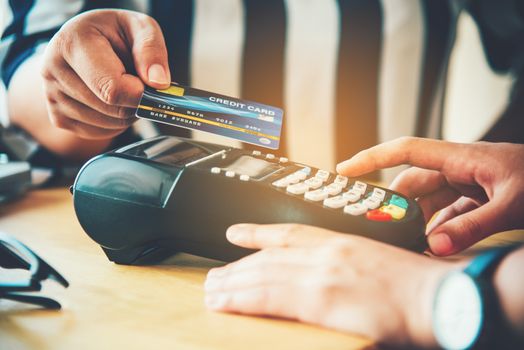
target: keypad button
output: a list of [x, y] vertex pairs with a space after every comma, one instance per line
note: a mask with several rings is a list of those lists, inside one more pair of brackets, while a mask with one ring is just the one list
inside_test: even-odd
[[339, 184], [343, 186], [341, 187], [346, 187], [348, 182], [348, 178], [344, 176], [341, 175], [337, 175], [334, 181], [334, 183], [338, 183]]
[[404, 218], [406, 213], [406, 209], [399, 207], [395, 205], [389, 204], [389, 205], [381, 207], [379, 210], [385, 213], [388, 213], [392, 218], [396, 220], [400, 220]]
[[383, 189], [379, 188], [374, 188], [373, 193], [372, 191], [372, 196], [380, 200], [381, 201], [383, 201], [385, 197], [386, 193], [387, 192]]
[[289, 185], [290, 184], [294, 184], [299, 182], [304, 179], [300, 176], [296, 174], [298, 173], [294, 173], [289, 175], [284, 179], [287, 179]]
[[292, 174], [296, 177], [300, 179], [300, 181], [305, 180], [307, 178], [308, 174], [306, 171], [299, 170]]
[[361, 203], [353, 203], [355, 204], [346, 205], [344, 208], [344, 212], [348, 214], [356, 216], [361, 215], [367, 212], [368, 208], [364, 205]]
[[315, 176], [316, 177], [320, 179], [325, 182], [329, 178], [330, 174], [328, 171], [324, 170], [318, 170]]
[[353, 203], [359, 201], [361, 197], [361, 193], [358, 191], [353, 189], [349, 191], [343, 193], [343, 195], [349, 202]]
[[212, 167], [211, 169], [211, 173], [215, 174], [219, 174], [221, 170], [219, 167]]
[[371, 210], [366, 213], [366, 217], [368, 220], [377, 221], [381, 221], [383, 222], [392, 220], [392, 216], [389, 213], [383, 212], [380, 210]]
[[280, 157], [279, 160], [280, 163], [286, 163], [288, 162], [288, 158], [284, 157]]
[[300, 195], [306, 193], [308, 190], [309, 189], [307, 185], [301, 182], [302, 183], [298, 183], [287, 186], [286, 191], [293, 194], [298, 195]]
[[248, 181], [250, 180], [250, 176], [245, 174], [241, 174], [243, 175], [240, 175], [239, 179], [242, 181]]
[[305, 183], [301, 182], [300, 182], [297, 184], [289, 185], [286, 189], [287, 192], [294, 194], [302, 194], [306, 193], [309, 189], [309, 188]]
[[381, 203], [382, 202], [378, 199], [374, 197], [371, 196], [365, 199], [364, 199], [362, 203], [368, 208], [371, 209], [375, 209], [379, 207]]
[[323, 203], [326, 206], [330, 208], [336, 209], [341, 208], [347, 205], [348, 201], [347, 199], [340, 195], [337, 196], [325, 199]]
[[284, 179], [280, 179], [273, 182], [272, 185], [278, 188], [284, 188], [288, 186], [290, 184], [287, 178], [282, 178]]
[[230, 170], [231, 171], [226, 171], [225, 176], [228, 177], [232, 178], [235, 177], [235, 172]]
[[332, 183], [330, 184], [323, 189], [327, 192], [328, 192], [328, 194], [333, 196], [336, 195], [340, 194], [340, 191], [341, 193], [343, 187], [339, 184], [335, 183]]
[[359, 191], [362, 194], [360, 195], [364, 195], [365, 193], [367, 188], [367, 184], [363, 182], [359, 181], [356, 181], [352, 187], [352, 189]]
[[309, 189], [316, 189], [320, 188], [323, 184], [323, 182], [321, 179], [314, 177], [312, 177], [308, 179], [303, 182], [311, 188]]
[[266, 155], [266, 159], [272, 160], [275, 159], [275, 155], [270, 153], [269, 153], [267, 154]]
[[322, 201], [328, 197], [328, 193], [322, 190], [322, 189], [319, 189], [315, 190], [306, 192], [304, 197], [309, 200], [314, 201]]
[[260, 156], [261, 155], [261, 151], [257, 150], [253, 150], [252, 153], [252, 155], [256, 156]]
[[305, 173], [308, 177], [311, 173], [311, 168], [309, 167], [303, 167], [303, 168], [298, 171]]
[[408, 208], [408, 204], [407, 200], [399, 196], [394, 194], [391, 198], [389, 202], [389, 204], [397, 206], [401, 208], [406, 209]]

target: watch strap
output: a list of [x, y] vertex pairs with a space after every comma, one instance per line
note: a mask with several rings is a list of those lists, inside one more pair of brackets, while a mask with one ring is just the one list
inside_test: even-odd
[[482, 329], [475, 343], [474, 349], [513, 349], [519, 340], [512, 335], [502, 315], [498, 299], [493, 285], [492, 276], [502, 259], [513, 251], [522, 246], [522, 243], [518, 243], [500, 247], [493, 248], [475, 257], [463, 271], [474, 279], [482, 294], [483, 304], [483, 324]]
[[508, 254], [522, 245], [519, 243], [491, 249], [475, 257], [468, 265], [463, 271], [474, 278], [489, 278], [496, 268], [501, 260]]

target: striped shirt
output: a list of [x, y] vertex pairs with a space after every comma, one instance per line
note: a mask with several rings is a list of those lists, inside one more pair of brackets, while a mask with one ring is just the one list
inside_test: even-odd
[[[493, 1], [373, 0], [267, 0], [87, 1], [32, 0], [2, 2], [7, 19], [0, 46], [0, 66], [4, 92], [17, 68], [30, 56], [40, 54], [46, 43], [66, 20], [81, 12], [100, 7], [122, 7], [148, 13], [156, 19], [162, 27], [168, 49], [172, 79], [182, 84], [281, 107], [285, 110], [280, 154], [297, 161], [328, 169], [362, 149], [404, 135], [441, 137], [443, 104], [448, 60], [453, 46], [457, 17], [461, 11], [468, 9], [478, 23], [488, 59], [493, 69], [515, 74], [514, 97], [487, 139], [523, 142], [523, 116], [522, 62], [524, 23], [521, 1], [502, 0], [492, 9]], [[179, 134], [202, 140], [239, 146], [237, 142], [206, 134], [177, 130]], [[158, 128], [141, 121], [137, 127], [146, 135], [157, 132]], [[510, 16], [517, 24], [500, 29]], [[0, 111], [0, 119], [8, 126], [8, 113]]]

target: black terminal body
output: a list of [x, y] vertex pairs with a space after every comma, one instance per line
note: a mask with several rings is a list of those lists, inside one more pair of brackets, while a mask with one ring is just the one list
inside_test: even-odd
[[[408, 206], [404, 217], [398, 220], [376, 221], [368, 219], [366, 214], [350, 215], [341, 208], [335, 209], [325, 206], [322, 201], [310, 201], [302, 195], [289, 193], [285, 186], [274, 186], [279, 179], [288, 179], [289, 174], [299, 174], [301, 179], [305, 178], [300, 171], [305, 172], [308, 178], [314, 177], [317, 169], [266, 154], [167, 136], [163, 136], [139, 142], [96, 157], [87, 162], [80, 171], [72, 188], [75, 209], [79, 222], [88, 235], [101, 246], [111, 261], [122, 264], [138, 264], [155, 263], [177, 252], [182, 252], [225, 261], [232, 261], [253, 252], [233, 245], [226, 240], [225, 233], [229, 226], [236, 223], [298, 223], [318, 226], [336, 231], [360, 235], [414, 251], [421, 252], [427, 247], [424, 233], [425, 223], [420, 209], [416, 202], [387, 189], [381, 205], [386, 205], [393, 195], [403, 198]], [[370, 196], [376, 187], [368, 184], [361, 201]], [[333, 181], [337, 175], [323, 172], [329, 176], [325, 180], [325, 186]], [[356, 182], [350, 178], [343, 191], [348, 191]]]

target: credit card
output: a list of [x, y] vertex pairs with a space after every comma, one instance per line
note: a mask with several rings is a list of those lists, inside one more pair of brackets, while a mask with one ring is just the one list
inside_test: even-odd
[[146, 87], [136, 112], [137, 117], [151, 120], [184, 128], [212, 133], [270, 149], [278, 149], [280, 141], [283, 113], [279, 108], [259, 103], [222, 95], [172, 83], [168, 89], [157, 90], [150, 87]]

